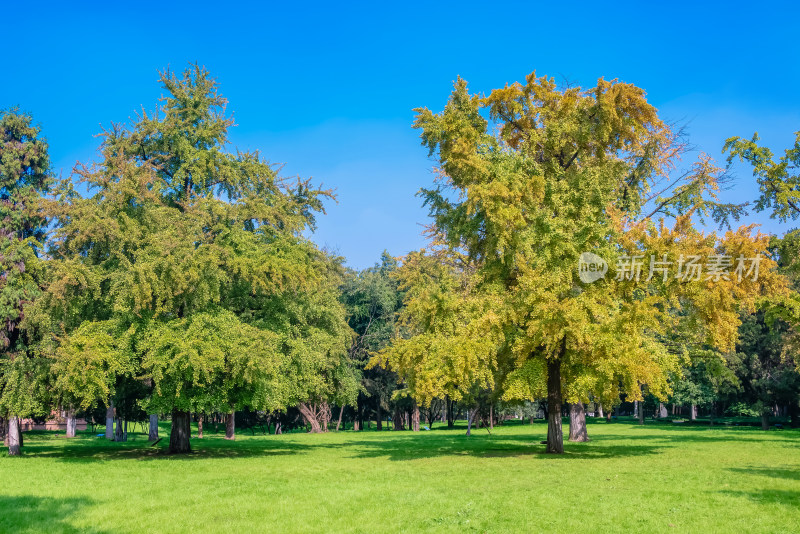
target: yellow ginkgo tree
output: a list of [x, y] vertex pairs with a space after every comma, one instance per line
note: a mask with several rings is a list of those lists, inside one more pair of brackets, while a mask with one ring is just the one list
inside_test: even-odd
[[[752, 308], [761, 295], [785, 290], [766, 253], [767, 239], [746, 228], [720, 236], [695, 230], [691, 220], [710, 218], [724, 225], [742, 213], [742, 206], [721, 203], [716, 195], [725, 176], [705, 156], [682, 175], [677, 173], [678, 160], [686, 147], [682, 135], [663, 122], [641, 88], [621, 82], [600, 79], [594, 88], [560, 87], [550, 78], [532, 74], [524, 81], [493, 91], [486, 97], [470, 94], [465, 81], [459, 78], [443, 112], [416, 110], [422, 142], [438, 160], [439, 173], [433, 188], [421, 190], [433, 221], [429, 230], [441, 246], [435, 255], [411, 254], [406, 261], [407, 316], [414, 326], [374, 360], [398, 371], [420, 403], [454, 385], [489, 384], [508, 398], [548, 397], [548, 452], [563, 453], [561, 418], [562, 402], [582, 403], [589, 395], [610, 400], [625, 392], [631, 399], [641, 398], [643, 385], [660, 397], [668, 394], [667, 376], [679, 369], [683, 354], [671, 339], [677, 328], [701, 336], [703, 342], [725, 351], [734, 345], [741, 307]], [[596, 259], [597, 276], [589, 280], [582, 278], [578, 261], [589, 253]], [[450, 269], [450, 276], [427, 276], [436, 269]], [[711, 264], [719, 276], [707, 277]]]

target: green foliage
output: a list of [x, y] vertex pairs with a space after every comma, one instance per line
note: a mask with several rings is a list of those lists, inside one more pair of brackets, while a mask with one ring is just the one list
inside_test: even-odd
[[56, 354], [60, 391], [86, 407], [113, 397], [120, 378], [127, 377], [153, 384], [152, 396], [144, 403], [148, 410], [221, 411], [244, 407], [272, 411], [309, 396], [354, 396], [353, 380], [342, 367], [349, 331], [336, 289], [342, 280], [338, 261], [319, 251], [302, 233], [314, 226], [314, 217], [330, 194], [301, 179], [285, 180], [259, 153], [228, 152], [228, 129], [233, 121], [225, 115], [226, 100], [218, 94], [216, 82], [196, 64], [179, 77], [166, 71], [160, 78], [167, 95], [155, 113], [143, 112], [131, 126], [116, 125], [103, 133], [102, 161], [93, 167], [78, 166], [75, 173], [91, 194], [84, 199], [69, 180], [61, 183], [49, 210], [56, 222], [51, 250], [53, 279], [47, 297], [50, 330], [61, 346]]
[[32, 125], [32, 117], [13, 109], [9, 111], [0, 111], [0, 220], [2, 224], [0, 231], [0, 414], [31, 415], [44, 413], [47, 400], [47, 364], [37, 349], [38, 337], [36, 332], [28, 329], [24, 323], [31, 306], [41, 294], [41, 288], [45, 281], [45, 267], [40, 255], [47, 222], [41, 211], [41, 199], [47, 193], [52, 181], [47, 143], [41, 136], [40, 127]]
[[750, 164], [760, 187], [761, 195], [756, 204], [757, 211], [771, 210], [771, 217], [784, 221], [800, 219], [800, 174], [796, 173], [796, 169], [800, 166], [800, 130], [796, 134], [794, 147], [785, 150], [783, 155], [778, 161], [774, 161], [774, 156], [770, 148], [758, 145], [759, 137], [756, 132], [750, 140], [737, 137], [732, 137], [727, 140], [722, 151], [729, 153], [728, 158], [729, 163], [737, 158]]
[[147, 411], [167, 413], [174, 409], [201, 413], [214, 411], [229, 405], [232, 399], [238, 399], [239, 403], [254, 409], [272, 411], [283, 407], [284, 394], [275, 382], [280, 375], [281, 359], [277, 334], [243, 323], [230, 311], [215, 310], [146, 326], [140, 349], [144, 355], [140, 366], [147, 377], [152, 378], [155, 390]]

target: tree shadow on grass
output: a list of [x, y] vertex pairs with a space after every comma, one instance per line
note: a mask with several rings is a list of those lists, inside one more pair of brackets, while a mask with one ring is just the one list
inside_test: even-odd
[[726, 495], [736, 497], [742, 497], [761, 504], [778, 504], [789, 507], [792, 511], [796, 512], [800, 507], [800, 491], [790, 490], [774, 490], [769, 489], [765, 490], [740, 491], [724, 490], [720, 492]]
[[103, 534], [110, 531], [92, 528], [78, 528], [71, 525], [69, 519], [79, 514], [82, 508], [92, 505], [93, 501], [84, 497], [54, 498], [25, 495], [17, 496], [0, 495], [0, 532], [54, 532]]
[[743, 474], [760, 476], [800, 481], [800, 469], [794, 468], [751, 466], [735, 468], [729, 468], [728, 470], [738, 474]]
[[71, 442], [60, 445], [54, 445], [48, 440], [38, 442], [33, 440], [28, 441], [23, 448], [23, 455], [36, 458], [51, 458], [66, 462], [89, 462], [109, 460], [157, 460], [161, 459], [178, 460], [195, 460], [210, 459], [267, 457], [298, 454], [313, 447], [306, 445], [280, 440], [247, 441], [243, 442], [191, 439], [192, 452], [187, 454], [168, 454], [168, 439], [164, 439], [156, 447], [150, 446], [148, 442], [109, 442], [92, 440]]
[[[658, 425], [647, 425], [643, 427], [639, 425], [625, 425], [646, 430], [667, 430], [664, 434], [650, 433], [642, 435], [603, 435], [602, 440], [607, 441], [657, 441], [673, 443], [692, 442], [700, 443], [707, 442], [734, 442], [767, 440], [773, 442], [796, 442], [800, 437], [800, 433], [792, 430], [770, 431], [764, 431], [756, 428], [723, 426], [707, 427], [689, 427]], [[589, 426], [590, 438], [592, 430]]]
[[545, 453], [545, 445], [527, 435], [519, 436], [504, 434], [450, 437], [435, 437], [428, 434], [393, 436], [389, 439], [361, 440], [348, 442], [341, 446], [353, 449], [355, 458], [376, 458], [387, 457], [392, 461], [404, 461], [447, 456], [464, 456], [482, 458], [528, 457], [542, 459], [588, 459], [650, 455], [658, 453], [659, 447], [634, 444], [630, 445], [609, 445], [601, 441], [584, 443], [570, 443], [565, 441], [565, 453], [560, 455]]

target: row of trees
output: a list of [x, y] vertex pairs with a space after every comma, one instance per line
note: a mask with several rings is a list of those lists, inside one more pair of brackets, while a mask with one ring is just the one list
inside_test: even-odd
[[[225, 419], [227, 437], [233, 438], [236, 411], [268, 415], [279, 429], [295, 409], [311, 432], [325, 431], [338, 408], [337, 430], [345, 414], [356, 429], [390, 420], [396, 429], [444, 418], [450, 425], [463, 409], [469, 431], [477, 420], [490, 425], [510, 409], [528, 415], [532, 400], [546, 399], [549, 452], [562, 453], [561, 408], [570, 406], [571, 439], [587, 439], [584, 403], [592, 402], [610, 411], [623, 400], [638, 402], [651, 397], [684, 405], [723, 404], [766, 414], [776, 403], [797, 410], [797, 334], [792, 328], [800, 316], [797, 233], [771, 239], [746, 226], [720, 235], [698, 231], [693, 221], [713, 220], [725, 227], [742, 214], [745, 206], [721, 203], [715, 195], [728, 178], [707, 156], [676, 177], [677, 160], [688, 150], [683, 135], [664, 123], [636, 86], [602, 79], [591, 89], [557, 87], [551, 78], [533, 76], [483, 97], [471, 94], [460, 78], [443, 113], [419, 109], [415, 125], [440, 168], [434, 188], [421, 190], [432, 216], [430, 249], [410, 253], [401, 263], [386, 254], [375, 267], [356, 273], [307, 238], [331, 193], [299, 178], [285, 178], [257, 152], [230, 151], [227, 133], [232, 124], [215, 82], [205, 70], [195, 65], [180, 74], [162, 73], [165, 95], [154, 112], [143, 111], [128, 125], [114, 124], [102, 133], [98, 163], [77, 166], [69, 178], [57, 181], [51, 173], [46, 144], [29, 117], [13, 109], [0, 115], [0, 191], [3, 226], [0, 238], [0, 415], [11, 455], [20, 452], [19, 418], [64, 411], [73, 428], [76, 413], [106, 409], [106, 436], [123, 440], [127, 421], [149, 419], [152, 439], [159, 413], [171, 415], [170, 452], [189, 452], [190, 420]], [[656, 257], [675, 265], [694, 257], [762, 258], [756, 276], [724, 276], [687, 282], [676, 277], [607, 277], [590, 284], [580, 280], [576, 265], [583, 252], [592, 252], [613, 265], [632, 257]], [[756, 209], [770, 209], [783, 221], [800, 217], [800, 183], [791, 173], [800, 156], [797, 146], [778, 161], [754, 139], [727, 141], [728, 155], [752, 162], [763, 193]]]

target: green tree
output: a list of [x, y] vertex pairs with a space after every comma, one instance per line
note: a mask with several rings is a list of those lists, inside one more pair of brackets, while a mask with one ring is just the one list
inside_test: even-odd
[[0, 418], [8, 421], [9, 455], [20, 455], [21, 435], [18, 418], [47, 413], [48, 406], [46, 383], [47, 377], [47, 360], [37, 346], [38, 335], [26, 322], [30, 306], [39, 296], [45, 280], [45, 267], [41, 257], [47, 222], [41, 212], [41, 200], [47, 193], [52, 182], [47, 142], [41, 135], [40, 127], [33, 125], [31, 117], [14, 109], [0, 112], [0, 219], [2, 223], [0, 230]]
[[[331, 262], [303, 237], [329, 193], [315, 188], [307, 181], [285, 179], [256, 152], [228, 152], [228, 129], [232, 122], [225, 114], [226, 100], [218, 94], [216, 82], [201, 67], [193, 66], [178, 76], [166, 71], [160, 78], [166, 94], [155, 113], [143, 112], [131, 127], [116, 125], [104, 132], [99, 165], [76, 167], [76, 175], [91, 193], [85, 198], [76, 193], [72, 182], [63, 182], [50, 209], [57, 223], [52, 249], [54, 280], [48, 293], [54, 334], [61, 340], [56, 359], [60, 388], [86, 408], [99, 401], [108, 402], [121, 375], [152, 382], [153, 393], [143, 406], [150, 412], [172, 413], [170, 452], [189, 452], [189, 412], [230, 411], [246, 406], [256, 410], [276, 410], [300, 394], [285, 380], [292, 358], [312, 357], [302, 350], [313, 345], [315, 354], [334, 354], [336, 344], [346, 346], [340, 337], [345, 313], [326, 310], [315, 299], [329, 295]], [[314, 366], [300, 366], [300, 373], [315, 372]], [[307, 307], [298, 311], [295, 301], [306, 301]], [[331, 333], [310, 338], [317, 330]]]

